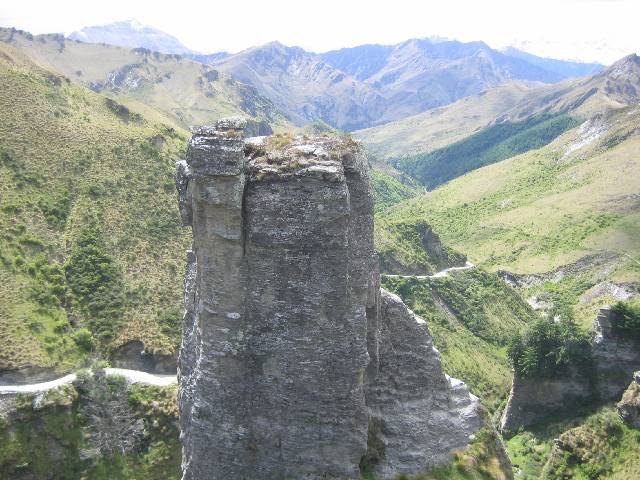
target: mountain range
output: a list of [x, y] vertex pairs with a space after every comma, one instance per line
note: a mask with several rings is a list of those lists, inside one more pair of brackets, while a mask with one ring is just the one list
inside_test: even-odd
[[599, 112], [635, 104], [640, 97], [640, 61], [637, 55], [631, 54], [595, 75], [583, 78], [569, 79], [552, 85], [535, 85], [519, 81], [515, 81], [468, 96], [451, 104], [379, 126], [354, 132], [354, 136], [363, 142], [374, 153], [382, 159], [388, 159], [425, 154], [461, 139], [470, 134], [501, 123], [522, 121], [536, 114], [555, 114], [570, 113], [580, 118], [586, 119]]
[[365, 45], [318, 54], [276, 42], [250, 48], [235, 54], [223, 52], [204, 55], [190, 51], [171, 36], [131, 21], [119, 22], [101, 27], [90, 27], [74, 33], [69, 38], [84, 41], [95, 41], [181, 54], [230, 74], [234, 79], [254, 87], [259, 94], [272, 100], [277, 108], [294, 124], [300, 125], [319, 120], [339, 129], [350, 131], [386, 123], [444, 105], [512, 80], [531, 82], [554, 83], [570, 77], [592, 74], [602, 69], [601, 65], [541, 58], [513, 48], [501, 52], [491, 48], [483, 42], [463, 42], [439, 39], [411, 39], [395, 45]]
[[0, 42], [23, 53], [43, 67], [59, 72], [75, 82], [116, 99], [127, 107], [141, 112], [150, 118], [185, 130], [194, 125], [210, 123], [223, 116], [241, 115], [255, 121], [257, 134], [272, 128], [289, 124], [270, 99], [259, 94], [256, 88], [236, 80], [227, 74], [207, 65], [176, 54], [163, 54], [143, 48], [126, 48], [104, 44], [86, 43], [68, 39], [61, 35], [53, 34], [35, 36], [19, 30], [0, 28]]

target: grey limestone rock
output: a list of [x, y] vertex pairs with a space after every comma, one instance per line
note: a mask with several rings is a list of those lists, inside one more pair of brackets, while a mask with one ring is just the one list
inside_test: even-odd
[[596, 317], [593, 328], [594, 333], [593, 354], [596, 361], [597, 386], [600, 398], [607, 400], [614, 400], [619, 399], [629, 383], [629, 379], [633, 377], [634, 372], [640, 368], [640, 341], [632, 336], [613, 328], [612, 322], [616, 314], [611, 308], [602, 308]]
[[244, 140], [241, 121], [222, 120], [216, 126], [197, 129], [189, 143], [186, 162], [179, 163], [176, 178], [183, 221], [193, 229], [193, 250], [189, 254], [185, 287], [185, 312], [179, 364], [179, 401], [183, 458], [183, 479], [359, 479], [361, 462], [369, 461], [382, 480], [400, 473], [417, 473], [450, 459], [452, 450], [463, 449], [482, 422], [478, 403], [462, 383], [445, 377], [426, 325], [397, 298], [380, 289], [377, 257], [373, 245], [373, 203], [367, 161], [356, 144], [349, 139], [325, 136], [303, 137], [277, 136]]
[[640, 428], [640, 371], [636, 371], [633, 376], [633, 380], [625, 392], [617, 406], [618, 413], [624, 422], [629, 426], [633, 428]]

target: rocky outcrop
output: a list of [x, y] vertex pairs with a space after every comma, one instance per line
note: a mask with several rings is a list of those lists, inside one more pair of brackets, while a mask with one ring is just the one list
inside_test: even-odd
[[612, 401], [620, 398], [635, 370], [640, 369], [640, 345], [637, 339], [613, 328], [612, 321], [615, 314], [608, 306], [600, 310], [594, 322], [591, 352], [593, 359], [593, 368], [585, 369], [571, 368], [558, 378], [525, 378], [515, 375], [509, 399], [501, 419], [501, 431], [507, 435], [514, 433], [520, 428], [536, 424], [544, 417], [573, 409], [579, 404], [594, 401]]
[[640, 340], [622, 331], [615, 329], [612, 324], [616, 313], [609, 308], [601, 308], [595, 320], [593, 329], [594, 333], [593, 350], [593, 355], [596, 362], [596, 386], [599, 396], [604, 400], [618, 400], [629, 383], [629, 379], [633, 377], [634, 372], [640, 368]]
[[508, 401], [500, 421], [500, 431], [507, 436], [517, 433], [519, 428], [534, 425], [542, 419], [553, 413], [561, 413], [595, 398], [596, 392], [594, 391], [590, 373], [573, 369], [560, 378], [523, 378], [514, 374], [512, 386]]
[[447, 462], [451, 452], [468, 443], [470, 432], [476, 431], [480, 426], [476, 399], [470, 395], [466, 385], [462, 382], [442, 374], [440, 358], [426, 329], [426, 322], [409, 310], [398, 296], [382, 290], [380, 320], [377, 346], [380, 360], [377, 373], [370, 384], [366, 385], [367, 404], [369, 412], [369, 447], [367, 459], [381, 478], [394, 478], [399, 474], [414, 474], [433, 466]]
[[623, 421], [630, 427], [635, 428], [640, 428], [640, 371], [636, 371], [633, 376], [633, 380], [623, 395], [621, 400], [617, 405], [618, 412]]
[[136, 340], [128, 342], [116, 349], [111, 356], [111, 365], [114, 367], [134, 370], [138, 370], [150, 373], [167, 374], [175, 374], [176, 370], [176, 355], [166, 355], [150, 353], [145, 351], [143, 342]]
[[224, 119], [215, 126], [198, 129], [190, 141], [186, 161], [179, 164], [177, 179], [182, 220], [193, 229], [193, 250], [189, 253], [185, 286], [185, 313], [179, 365], [179, 399], [184, 479], [216, 478], [235, 479], [282, 479], [359, 478], [362, 464], [384, 479], [399, 473], [418, 473], [450, 459], [453, 450], [464, 448], [481, 423], [478, 403], [464, 385], [445, 376], [426, 325], [396, 297], [381, 290], [373, 241], [373, 203], [366, 160], [355, 143], [345, 138], [280, 136], [243, 140], [244, 122]]
[[538, 274], [520, 274], [511, 272], [504, 270], [499, 270], [495, 273], [512, 287], [525, 288], [529, 288], [541, 285], [545, 282], [557, 283], [570, 276], [577, 275], [581, 273], [591, 271], [595, 272], [597, 278], [607, 278], [619, 264], [621, 255], [613, 253], [607, 253], [605, 254], [597, 254], [584, 256], [575, 262], [561, 266], [551, 271]]

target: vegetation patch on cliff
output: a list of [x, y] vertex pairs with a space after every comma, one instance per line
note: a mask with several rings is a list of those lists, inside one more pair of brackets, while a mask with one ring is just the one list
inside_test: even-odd
[[516, 333], [508, 347], [507, 353], [513, 365], [514, 372], [521, 377], [555, 377], [562, 376], [571, 367], [588, 370], [592, 364], [591, 349], [588, 335], [580, 330], [571, 320], [538, 319], [521, 332]]
[[623, 332], [627, 335], [635, 337], [640, 337], [640, 303], [622, 302], [617, 302], [612, 308], [613, 315], [612, 318], [612, 327], [617, 330]]
[[624, 480], [640, 477], [640, 469], [637, 460], [640, 455], [640, 435], [638, 430], [627, 427], [620, 419], [613, 406], [605, 406], [595, 411], [577, 410], [575, 416], [569, 420], [565, 417], [552, 419], [534, 428], [522, 431], [507, 441], [507, 448], [519, 478], [526, 480], [542, 479], [547, 480], [596, 480]]
[[0, 477], [15, 479], [84, 478], [112, 480], [163, 478], [177, 480], [180, 476], [180, 447], [178, 437], [176, 395], [176, 387], [129, 386], [117, 377], [111, 377], [82, 375], [76, 385], [67, 385], [43, 394], [23, 395], [16, 399], [14, 408], [0, 420]]

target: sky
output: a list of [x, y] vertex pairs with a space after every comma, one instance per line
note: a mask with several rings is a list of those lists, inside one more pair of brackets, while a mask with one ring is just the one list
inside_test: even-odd
[[0, 26], [15, 27], [35, 34], [57, 32], [70, 33], [85, 26], [98, 25], [131, 18], [174, 35], [188, 47], [201, 52], [229, 51], [233, 53], [249, 47], [277, 40], [287, 45], [295, 45], [317, 52], [369, 43], [392, 44], [411, 38], [438, 36], [464, 41], [481, 40], [496, 48], [512, 45], [538, 55], [609, 64], [627, 54], [640, 51], [640, 0], [366, 0], [297, 0], [204, 0], [183, 0], [167, 2], [160, 0], [110, 0], [106, 2], [94, 2], [90, 0], [30, 0], [4, 1], [0, 5]]

